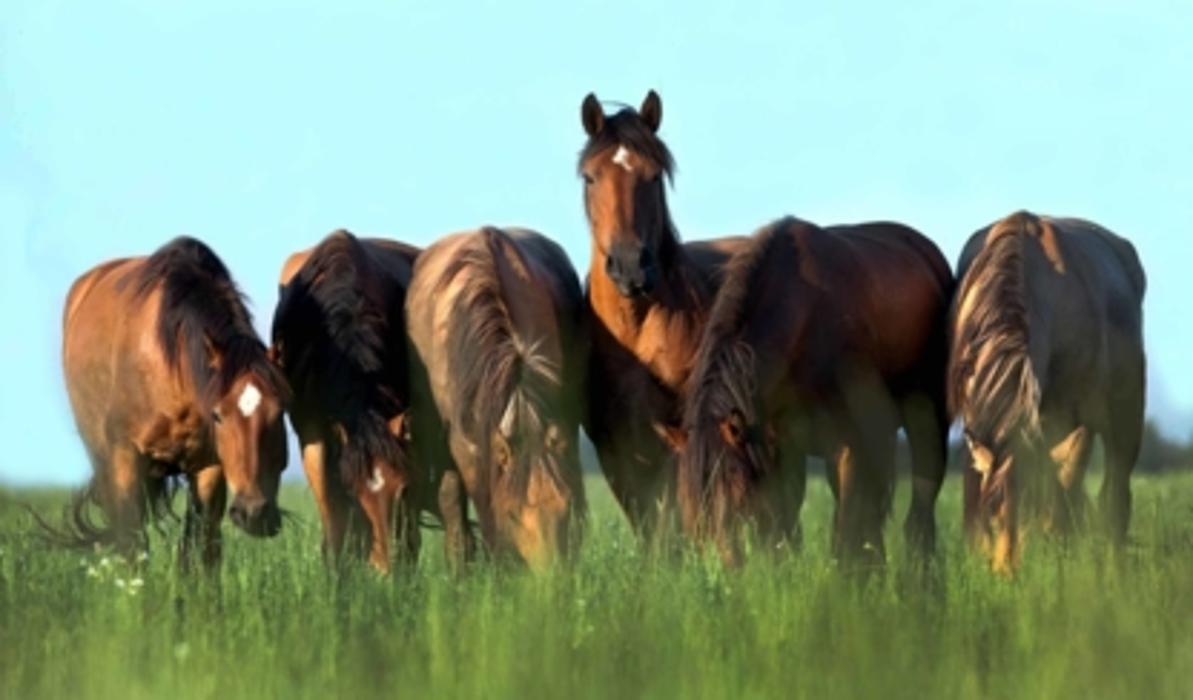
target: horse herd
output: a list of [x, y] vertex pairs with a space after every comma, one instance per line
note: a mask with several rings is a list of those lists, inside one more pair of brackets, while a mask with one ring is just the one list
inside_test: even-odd
[[904, 429], [912, 456], [912, 499], [903, 528], [911, 545], [925, 555], [936, 548], [935, 503], [945, 472], [947, 434], [954, 418], [965, 428], [965, 529], [1000, 572], [1015, 570], [1027, 529], [1069, 533], [1090, 519], [1081, 482], [1097, 435], [1107, 456], [1099, 519], [1115, 542], [1125, 539], [1130, 512], [1129, 478], [1139, 447], [1145, 401], [1141, 311], [1146, 279], [1131, 243], [1090, 222], [1016, 213], [972, 235], [954, 274], [934, 242], [895, 222], [823, 227], [793, 218], [777, 220], [750, 236], [681, 244], [665, 202], [673, 159], [659, 135], [661, 100], [652, 90], [641, 106], [608, 114], [591, 93], [580, 108], [587, 141], [578, 160], [593, 251], [585, 289], [561, 247], [534, 231], [490, 228], [447, 236], [425, 249], [340, 231], [285, 260], [269, 346], [258, 339], [238, 288], [217, 256], [197, 239], [177, 238], [149, 256], [109, 261], [80, 276], [67, 295], [62, 356], [71, 406], [95, 472], [90, 486], [76, 499], [67, 529], [73, 540], [141, 547], [146, 522], [164, 507], [176, 476], [189, 484], [180, 561], [219, 562], [222, 515], [252, 535], [272, 536], [283, 526], [276, 498], [287, 451], [283, 415], [289, 415], [322, 521], [324, 553], [364, 555], [380, 571], [417, 555], [423, 513], [441, 521], [450, 562], [458, 566], [477, 552], [469, 502], [486, 550], [540, 567], [569, 556], [580, 539], [586, 506], [578, 447], [581, 426], [593, 442], [612, 491], [635, 530], [646, 538], [672, 523], [734, 564], [748, 532], [765, 545], [797, 545], [808, 456], [822, 457], [834, 496], [833, 553], [843, 561], [882, 561], [884, 523], [891, 507], [896, 433]]

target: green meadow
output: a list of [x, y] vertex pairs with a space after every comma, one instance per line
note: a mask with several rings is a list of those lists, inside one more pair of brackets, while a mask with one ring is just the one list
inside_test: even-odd
[[219, 698], [367, 697], [924, 698], [1185, 698], [1193, 696], [1193, 474], [1137, 478], [1130, 547], [1117, 555], [1092, 536], [1069, 544], [1032, 542], [1020, 576], [1010, 581], [992, 577], [961, 542], [959, 478], [951, 474], [940, 502], [941, 540], [939, 560], [925, 571], [904, 553], [897, 519], [888, 525], [888, 567], [863, 580], [839, 573], [826, 552], [831, 503], [822, 479], [812, 484], [803, 517], [807, 542], [800, 553], [781, 557], [756, 552], [740, 570], [725, 570], [713, 557], [691, 553], [659, 555], [637, 546], [600, 479], [588, 480], [592, 512], [582, 553], [573, 567], [539, 576], [480, 563], [458, 578], [448, 573], [436, 533], [427, 532], [418, 568], [385, 579], [358, 565], [330, 572], [319, 555], [319, 524], [305, 486], [285, 485], [281, 502], [294, 513], [277, 540], [250, 540], [225, 523], [225, 563], [216, 577], [179, 574], [170, 542], [179, 526], [166, 523], [148, 561], [130, 565], [99, 552], [59, 551], [38, 541], [26, 504], [56, 519], [68, 493], [51, 491], [0, 490], [0, 698]]

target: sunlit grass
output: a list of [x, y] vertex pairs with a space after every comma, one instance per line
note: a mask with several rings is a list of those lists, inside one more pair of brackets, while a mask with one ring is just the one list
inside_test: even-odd
[[539, 577], [481, 566], [458, 579], [448, 575], [436, 534], [427, 533], [419, 568], [384, 580], [361, 566], [331, 574], [318, 556], [318, 521], [304, 486], [286, 486], [282, 504], [298, 513], [276, 541], [254, 541], [226, 526], [225, 564], [216, 580], [178, 575], [171, 550], [157, 537], [151, 559], [138, 567], [96, 554], [50, 550], [28, 536], [32, 524], [18, 501], [54, 514], [65, 493], [20, 491], [0, 494], [0, 697], [474, 697], [1039, 697], [1188, 697], [1193, 691], [1193, 475], [1136, 480], [1132, 545], [1122, 557], [1090, 538], [1067, 547], [1038, 543], [1029, 549], [1022, 575], [1010, 582], [993, 577], [960, 546], [958, 481], [952, 477], [941, 500], [942, 545], [938, 565], [926, 574], [908, 563], [895, 521], [888, 526], [889, 569], [861, 583], [840, 575], [827, 557], [828, 489], [816, 483], [804, 513], [806, 548], [794, 557], [753, 556], [740, 571], [725, 571], [712, 557], [687, 554], [661, 558], [639, 551], [600, 480], [589, 480], [593, 515], [583, 553], [574, 569]]

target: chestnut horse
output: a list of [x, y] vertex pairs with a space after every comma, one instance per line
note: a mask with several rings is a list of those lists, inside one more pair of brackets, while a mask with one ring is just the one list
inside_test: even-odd
[[340, 229], [311, 249], [291, 255], [283, 268], [279, 301], [273, 321], [272, 344], [294, 394], [288, 412], [302, 449], [303, 465], [323, 521], [325, 554], [333, 560], [341, 554], [350, 531], [369, 550], [369, 563], [382, 572], [390, 570], [390, 540], [398, 539], [398, 551], [407, 562], [416, 559], [419, 545], [417, 492], [425, 486], [409, 462], [406, 425], [410, 391], [404, 303], [418, 249], [400, 243], [376, 239], [360, 239]]
[[1145, 402], [1145, 359], [1141, 316], [1147, 280], [1132, 244], [1094, 223], [1078, 219], [1055, 219], [1020, 211], [973, 234], [959, 261], [960, 288], [953, 313], [949, 393], [952, 411], [963, 421], [971, 463], [966, 471], [965, 520], [971, 539], [985, 545], [995, 571], [1012, 573], [1021, 556], [1022, 523], [1035, 522], [1044, 530], [1067, 534], [1082, 517], [1085, 499], [1082, 483], [1095, 434], [1102, 438], [1107, 462], [1100, 497], [1106, 525], [1114, 542], [1125, 541], [1130, 515], [1129, 478], [1140, 448]]
[[495, 554], [516, 553], [535, 569], [566, 556], [581, 524], [585, 503], [578, 453], [579, 407], [584, 362], [579, 281], [562, 249], [541, 235], [527, 230], [484, 228], [478, 231], [450, 235], [428, 248], [418, 259], [406, 303], [410, 337], [420, 363], [412, 409], [414, 444], [419, 463], [435, 465], [440, 477], [439, 505], [452, 562], [458, 565], [470, 550], [465, 493], [471, 496], [486, 543]]
[[896, 431], [905, 426], [918, 466], [909, 528], [922, 539], [931, 536], [934, 499], [943, 476], [947, 416], [945, 408], [946, 324], [953, 283], [947, 263], [936, 246], [916, 231], [892, 222], [823, 228], [789, 217], [763, 228], [730, 260], [704, 332], [684, 413], [685, 435], [679, 461], [679, 497], [685, 530], [696, 538], [712, 538], [729, 564], [739, 560], [742, 525], [750, 523], [765, 542], [799, 537], [798, 515], [805, 489], [805, 455], [824, 456], [837, 503], [833, 537], [834, 552], [841, 560], [883, 559], [882, 527], [890, 506]]
[[[231, 519], [250, 535], [274, 536], [282, 526], [275, 496], [287, 456], [282, 412], [288, 388], [254, 331], [242, 297], [219, 258], [201, 242], [183, 236], [165, 245], [150, 256], [113, 260], [88, 271], [75, 282], [68, 294], [64, 316], [63, 363], [71, 407], [95, 473], [89, 488], [76, 500], [72, 536], [79, 542], [110, 542], [127, 551], [141, 544], [145, 519], [164, 507], [169, 476], [183, 476], [189, 482], [190, 504], [186, 516], [181, 561], [188, 564], [190, 546], [199, 545], [204, 565], [214, 565], [220, 557], [220, 525], [229, 486], [232, 492]], [[98, 502], [108, 526], [92, 523], [88, 503]]]
[[667, 209], [665, 182], [675, 170], [671, 153], [657, 134], [662, 116], [661, 99], [651, 90], [638, 111], [628, 107], [608, 116], [595, 96], [589, 93], [582, 105], [582, 123], [589, 138], [580, 155], [578, 169], [584, 180], [584, 204], [591, 231], [592, 249], [586, 294], [587, 323], [592, 339], [585, 427], [597, 450], [602, 469], [615, 496], [636, 531], [649, 534], [671, 508], [674, 477], [668, 434], [680, 426], [681, 396], [689, 376], [721, 264], [747, 239], [740, 237], [682, 244]]

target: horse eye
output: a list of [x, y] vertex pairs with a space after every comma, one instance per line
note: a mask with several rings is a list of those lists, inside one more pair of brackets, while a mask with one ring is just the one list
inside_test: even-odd
[[215, 409], [212, 414], [212, 419], [214, 423], [218, 424], [222, 422], [222, 415], [219, 409]]
[[594, 182], [594, 178], [587, 173], [583, 173], [582, 176], [586, 185], [592, 185]]

